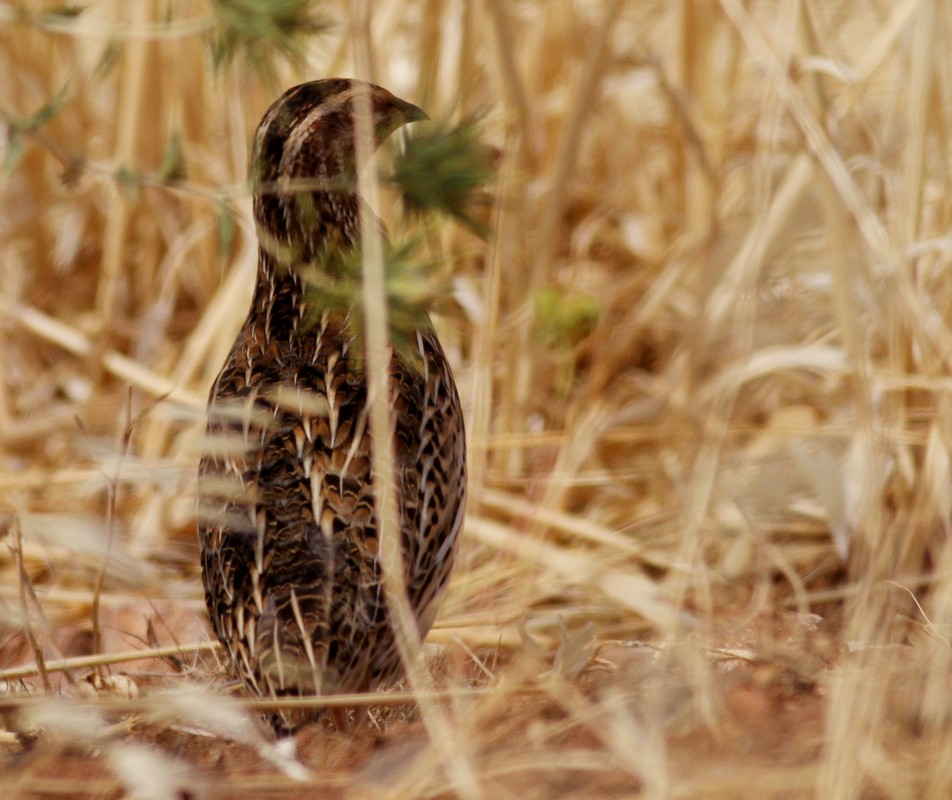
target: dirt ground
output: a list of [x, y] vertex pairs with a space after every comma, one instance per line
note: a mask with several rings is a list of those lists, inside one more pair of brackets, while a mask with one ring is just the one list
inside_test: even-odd
[[[694, 639], [654, 646], [639, 641], [596, 643], [584, 667], [570, 680], [543, 673], [500, 703], [491, 693], [467, 704], [476, 717], [481, 703], [490, 710], [467, 743], [468, 756], [477, 763], [484, 796], [525, 797], [703, 797], [811, 797], [824, 736], [826, 679], [838, 655], [834, 637], [818, 619], [787, 613], [724, 632], [722, 640], [700, 649]], [[0, 755], [5, 799], [30, 800], [45, 798], [284, 798], [453, 795], [453, 788], [433, 754], [424, 725], [413, 706], [380, 707], [353, 729], [338, 732], [330, 721], [313, 724], [280, 745], [282, 756], [277, 761], [270, 736], [240, 734], [237, 739], [181, 721], [157, 725], [145, 714], [107, 711], [86, 741], [74, 731], [24, 726], [9, 695], [4, 705], [7, 732]], [[173, 685], [211, 681], [219, 692], [228, 689], [214, 654], [193, 659], [167, 659], [118, 665], [106, 682], [78, 673], [56, 689], [65, 718], [77, 711], [70, 698], [83, 697], [91, 709], [119, 696], [133, 704]], [[153, 603], [154, 613], [163, 612], [164, 636], [202, 628], [201, 613]], [[439, 684], [475, 684], [473, 666], [448, 665], [439, 652], [429, 662]], [[61, 633], [65, 653], [88, 644], [79, 631]], [[706, 653], [708, 686], [700, 684], [691, 662], [701, 652]], [[128, 625], [136, 613], [129, 607], [116, 609], [107, 620]], [[111, 624], [110, 644], [126, 647], [137, 631], [120, 636]], [[635, 726], [618, 726], [617, 714], [624, 714]], [[519, 656], [505, 653], [510, 672]], [[480, 654], [487, 662], [499, 653]]]

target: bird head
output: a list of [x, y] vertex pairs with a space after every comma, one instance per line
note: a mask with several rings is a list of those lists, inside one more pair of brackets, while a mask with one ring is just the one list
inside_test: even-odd
[[356, 142], [359, 93], [365, 93], [372, 117], [375, 148], [401, 125], [429, 118], [418, 107], [397, 97], [382, 87], [362, 81], [336, 78], [308, 82], [291, 88], [272, 104], [257, 127], [253, 146], [252, 173], [255, 213], [260, 235], [310, 256], [328, 240], [355, 241], [359, 206], [356, 190]]
[[327, 79], [300, 84], [288, 90], [268, 109], [257, 128], [254, 141], [252, 176], [257, 192], [266, 194], [293, 191], [295, 179], [307, 188], [353, 191], [355, 175], [355, 153], [357, 102], [358, 93], [365, 92], [369, 101], [376, 147], [401, 125], [429, 118], [418, 107], [397, 97], [381, 86], [350, 79]]

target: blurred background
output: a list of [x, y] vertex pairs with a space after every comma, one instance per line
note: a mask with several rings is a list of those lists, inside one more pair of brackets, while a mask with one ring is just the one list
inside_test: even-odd
[[[948, 798], [952, 794], [950, 440], [952, 440], [952, 9], [936, 0], [93, 0], [90, 3], [0, 2], [0, 758], [14, 796], [307, 796], [316, 784], [342, 796]], [[210, 639], [199, 582], [193, 483], [202, 445], [204, 399], [246, 313], [257, 259], [247, 178], [251, 132], [265, 109], [286, 87], [324, 76], [365, 76], [449, 125], [472, 122], [494, 158], [495, 181], [472, 200], [473, 225], [442, 215], [425, 223], [427, 262], [437, 265], [436, 324], [452, 361], [467, 415], [471, 481], [464, 540], [452, 585], [427, 644], [435, 705], [451, 733], [448, 743], [432, 740], [410, 707], [380, 712], [357, 739], [328, 735], [299, 742], [299, 762], [281, 761], [256, 729], [211, 722], [228, 680]], [[380, 208], [393, 240], [421, 227], [387, 193]], [[202, 688], [200, 699], [159, 717], [148, 698]], [[172, 780], [168, 794], [145, 795], [137, 779]]]

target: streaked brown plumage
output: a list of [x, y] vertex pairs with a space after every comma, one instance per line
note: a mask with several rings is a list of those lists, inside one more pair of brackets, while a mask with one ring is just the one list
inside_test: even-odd
[[[333, 309], [311, 314], [299, 264], [311, 269], [329, 263], [326, 253], [359, 245], [359, 197], [355, 189], [353, 96], [356, 89], [369, 93], [378, 143], [402, 124], [426, 117], [420, 110], [379, 87], [339, 78], [302, 84], [286, 92], [266, 113], [256, 131], [253, 156], [254, 212], [259, 240], [259, 266], [252, 308], [209, 395], [208, 446], [199, 469], [199, 533], [206, 600], [212, 623], [237, 674], [252, 693], [269, 696], [366, 691], [396, 679], [401, 670], [381, 581], [371, 473], [371, 439], [367, 421], [367, 391], [362, 357], [346, 312]], [[427, 324], [411, 333], [415, 353], [394, 350], [390, 368], [390, 393], [395, 416], [396, 473], [408, 595], [422, 637], [428, 632], [453, 565], [465, 496], [465, 449], [462, 416], [453, 377], [434, 331]], [[273, 719], [276, 728], [295, 728], [308, 716], [282, 715]]]

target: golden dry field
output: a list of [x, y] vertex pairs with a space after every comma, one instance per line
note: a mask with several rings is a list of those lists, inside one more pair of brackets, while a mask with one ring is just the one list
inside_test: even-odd
[[[87, 0], [0, 0], [0, 796], [5, 800], [371, 797], [919, 800], [952, 798], [952, 114], [952, 6], [932, 0], [513, 0]], [[460, 384], [469, 441], [470, 497], [458, 564], [414, 681], [386, 693], [309, 701], [371, 708], [370, 721], [351, 733], [320, 724], [276, 743], [250, 700], [231, 683], [204, 611], [195, 527], [195, 475], [203, 438], [205, 397], [247, 311], [257, 260], [247, 177], [251, 132], [269, 103], [293, 83], [335, 75], [371, 78], [449, 124], [471, 119], [494, 152], [496, 180], [474, 207], [486, 235], [448, 216], [409, 219], [385, 182], [378, 207], [394, 240], [413, 233], [436, 272], [435, 320]]]

